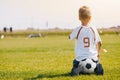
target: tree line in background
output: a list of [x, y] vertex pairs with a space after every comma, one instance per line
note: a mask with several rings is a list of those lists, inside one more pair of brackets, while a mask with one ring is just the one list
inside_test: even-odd
[[[65, 29], [57, 28], [59, 27], [43, 30], [45, 29], [40, 29], [28, 28], [25, 30], [14, 30], [14, 33], [13, 31], [13, 27], [8, 27], [10, 28], [4, 27], [3, 26], [3, 31], [0, 31], [0, 37], [1, 35], [15, 37], [21, 36], [28, 37], [30, 35], [36, 35], [37, 33], [37, 35], [41, 34], [45, 36], [56, 35], [65, 35], [69, 36], [70, 32], [71, 33], [73, 29]], [[99, 28], [98, 31], [100, 34], [100, 35], [111, 34], [116, 34], [120, 36], [120, 26], [115, 27], [117, 26], [112, 26], [114, 27], [106, 28]]]

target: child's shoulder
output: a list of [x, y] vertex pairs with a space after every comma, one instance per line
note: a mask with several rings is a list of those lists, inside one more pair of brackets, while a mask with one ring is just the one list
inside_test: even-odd
[[82, 26], [81, 25], [77, 25], [74, 29], [75, 30], [79, 30]]
[[89, 26], [94, 30], [96, 30], [96, 27], [92, 25]]
[[90, 26], [93, 30], [96, 34], [98, 31], [96, 27], [94, 26]]

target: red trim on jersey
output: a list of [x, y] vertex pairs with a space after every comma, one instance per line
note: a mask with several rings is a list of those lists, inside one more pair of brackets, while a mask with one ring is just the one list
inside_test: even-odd
[[[90, 27], [90, 28], [94, 34], [94, 42], [96, 40], [96, 36], [94, 31], [92, 27]], [[83, 27], [81, 27], [78, 32], [76, 39], [78, 39], [80, 32]]]
[[78, 32], [76, 39], [78, 39], [78, 37], [80, 33], [80, 32], [83, 27], [81, 27]]
[[96, 40], [96, 36], [94, 31], [92, 27], [90, 27], [90, 28], [94, 34], [94, 42]]

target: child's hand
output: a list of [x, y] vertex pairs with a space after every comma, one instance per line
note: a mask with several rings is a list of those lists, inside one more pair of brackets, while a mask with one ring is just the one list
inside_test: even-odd
[[100, 56], [99, 53], [97, 57], [100, 59]]

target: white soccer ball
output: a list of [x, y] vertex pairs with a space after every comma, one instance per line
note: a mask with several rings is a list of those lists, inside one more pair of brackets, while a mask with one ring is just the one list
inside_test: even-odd
[[94, 73], [95, 72], [96, 64], [97, 66], [97, 61], [96, 61], [92, 59], [85, 59], [81, 61], [79, 65], [82, 67], [82, 72], [85, 73]]
[[5, 38], [4, 37], [4, 35], [1, 35], [1, 39]]

